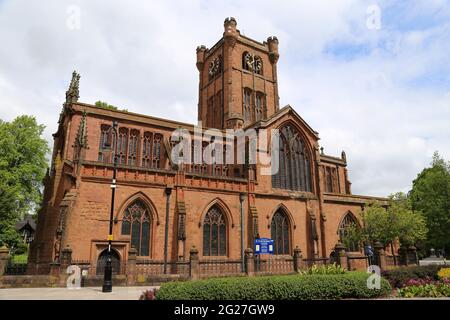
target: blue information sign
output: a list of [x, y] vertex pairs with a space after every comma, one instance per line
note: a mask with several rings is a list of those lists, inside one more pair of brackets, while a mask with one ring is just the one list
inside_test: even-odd
[[254, 242], [254, 254], [274, 254], [274, 240], [273, 240], [269, 238], [256, 238]]

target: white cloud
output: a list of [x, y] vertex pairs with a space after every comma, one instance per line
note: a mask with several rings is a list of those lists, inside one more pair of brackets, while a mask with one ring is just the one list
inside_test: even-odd
[[[231, 16], [237, 17], [239, 29], [248, 36], [261, 41], [274, 34], [280, 39], [279, 86], [282, 104], [291, 104], [314, 129], [318, 130], [326, 152], [338, 155], [342, 149], [346, 150], [354, 193], [379, 195], [383, 196], [399, 190], [407, 191], [416, 175], [430, 161], [433, 150], [440, 150], [444, 157], [450, 159], [450, 59], [448, 55], [450, 48], [449, 1], [439, 0], [414, 2], [338, 0], [334, 1], [234, 1], [225, 3], [206, 1], [119, 1], [97, 2], [84, 0], [31, 2], [22, 1], [0, 1], [0, 118], [10, 120], [23, 113], [36, 115], [38, 121], [47, 125], [46, 137], [51, 140], [71, 74], [74, 68], [81, 73], [80, 100], [89, 103], [101, 100], [135, 112], [195, 123], [196, 117], [198, 71], [195, 66], [195, 47], [201, 44], [211, 47], [222, 35], [224, 17]], [[378, 32], [366, 28], [366, 8], [377, 2], [382, 10], [382, 28]], [[70, 30], [66, 25], [68, 17], [67, 8], [72, 5], [80, 7], [80, 29]]]

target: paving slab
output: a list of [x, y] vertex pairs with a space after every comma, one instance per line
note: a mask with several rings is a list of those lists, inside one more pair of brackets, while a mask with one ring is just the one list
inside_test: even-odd
[[101, 287], [85, 287], [77, 289], [59, 288], [14, 288], [0, 289], [0, 300], [138, 300], [143, 291], [150, 289], [159, 288], [152, 286], [146, 287], [142, 286], [143, 287], [113, 287], [112, 293], [102, 293]]

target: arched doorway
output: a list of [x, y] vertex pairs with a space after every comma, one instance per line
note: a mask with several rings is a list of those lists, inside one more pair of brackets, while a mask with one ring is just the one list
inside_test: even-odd
[[[109, 250], [105, 249], [100, 254], [97, 261], [96, 274], [100, 275], [104, 274], [104, 272], [108, 256], [108, 251]], [[114, 274], [119, 274], [120, 272], [120, 257], [116, 250], [111, 250], [111, 254], [112, 272]]]

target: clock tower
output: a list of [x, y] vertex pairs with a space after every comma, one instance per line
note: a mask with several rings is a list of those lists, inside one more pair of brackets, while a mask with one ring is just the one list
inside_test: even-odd
[[199, 87], [198, 120], [202, 122], [203, 127], [222, 129], [235, 129], [244, 128], [258, 121], [268, 118], [279, 109], [278, 85], [277, 81], [278, 41], [277, 37], [269, 37], [265, 42], [259, 42], [242, 35], [238, 29], [236, 19], [231, 17], [225, 19], [223, 36], [213, 47], [209, 48], [202, 46], [197, 47], [197, 67], [199, 71]]

